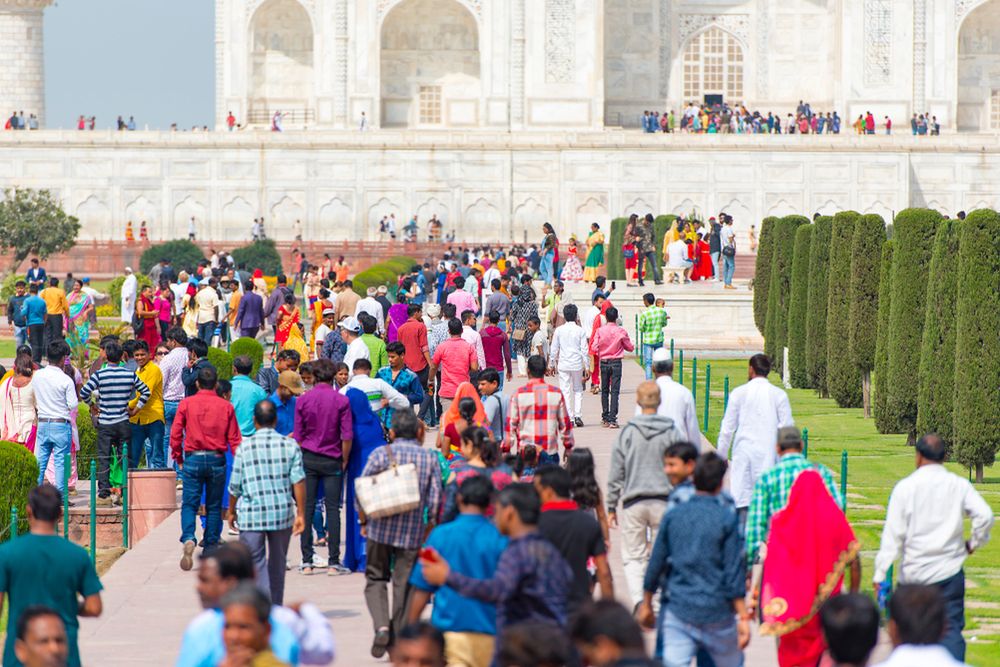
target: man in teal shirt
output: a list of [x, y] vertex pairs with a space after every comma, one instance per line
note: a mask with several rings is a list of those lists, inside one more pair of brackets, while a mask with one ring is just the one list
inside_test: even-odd
[[[14, 650], [17, 622], [24, 610], [30, 606], [42, 605], [57, 611], [65, 624], [69, 651], [68, 667], [79, 667], [81, 663], [78, 646], [79, 616], [96, 617], [102, 613], [101, 584], [86, 550], [59, 536], [57, 530], [62, 508], [61, 495], [55, 487], [46, 484], [33, 488], [28, 495], [28, 519], [30, 532], [7, 542], [0, 549], [0, 607], [8, 596], [8, 615], [2, 667], [16, 667], [20, 665]], [[78, 595], [84, 599], [78, 602]]]
[[253, 381], [250, 376], [253, 368], [252, 360], [248, 356], [240, 355], [233, 359], [234, 375], [231, 382], [232, 388], [231, 400], [241, 433], [244, 437], [252, 436], [256, 432], [253, 415], [256, 404], [267, 397], [265, 390]]

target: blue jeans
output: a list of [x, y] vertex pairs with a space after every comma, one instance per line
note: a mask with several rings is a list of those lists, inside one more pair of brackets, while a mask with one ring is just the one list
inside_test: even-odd
[[688, 667], [696, 656], [700, 648], [705, 649], [717, 667], [741, 667], [744, 663], [744, 656], [738, 645], [737, 625], [734, 618], [730, 618], [718, 623], [699, 625], [687, 624], [676, 617], [668, 609], [663, 615], [663, 667]]
[[14, 329], [15, 349], [27, 344], [28, 336], [28, 330], [27, 326], [20, 326], [14, 325]]
[[940, 590], [945, 605], [946, 621], [945, 633], [940, 642], [957, 661], [964, 662], [966, 650], [966, 644], [962, 634], [965, 625], [964, 612], [965, 579], [964, 571], [960, 570], [957, 574], [933, 585]]
[[210, 345], [213, 337], [216, 326], [217, 326], [215, 322], [208, 322], [206, 323], [201, 323], [197, 325], [197, 337]]
[[204, 539], [205, 549], [210, 550], [219, 543], [222, 525], [221, 514], [221, 506], [226, 474], [226, 460], [223, 453], [190, 453], [186, 455], [182, 471], [183, 485], [181, 514], [182, 528], [181, 542], [194, 541], [197, 512], [204, 492], [205, 496], [206, 520]]
[[56, 486], [62, 494], [66, 494], [65, 478], [66, 474], [65, 461], [70, 452], [72, 440], [72, 430], [69, 422], [40, 422], [38, 423], [35, 453], [39, 469], [38, 484], [42, 483], [50, 457], [55, 457], [54, 468]]
[[720, 252], [711, 252], [710, 254], [712, 265], [712, 272], [713, 278], [718, 279], [719, 277], [719, 264]]
[[539, 268], [539, 272], [542, 280], [545, 284], [549, 284], [552, 282], [553, 274], [554, 251], [548, 251], [542, 258]]
[[136, 423], [131, 423], [131, 440], [129, 450], [130, 469], [138, 469], [141, 452], [145, 451], [146, 459], [146, 468], [151, 469], [162, 469], [167, 467], [166, 461], [163, 457], [165, 451], [163, 445], [165, 425], [163, 420], [141, 425]]
[[164, 400], [164, 435], [162, 443], [164, 467], [171, 467], [177, 472], [177, 467], [175, 462], [171, 462], [170, 451], [170, 434], [172, 429], [172, 425], [179, 405], [179, 401], [168, 401]]
[[723, 278], [726, 285], [731, 285], [735, 269], [735, 257], [723, 255]]
[[654, 351], [662, 347], [664, 343], [660, 342], [655, 344], [649, 344], [643, 343], [642, 347], [643, 363], [645, 371], [645, 376], [647, 380], [651, 380], [653, 378], [652, 367], [652, 358]]

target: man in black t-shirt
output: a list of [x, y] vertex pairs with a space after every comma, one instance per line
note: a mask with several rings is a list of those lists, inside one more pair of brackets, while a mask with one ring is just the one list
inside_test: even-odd
[[[713, 279], [718, 280], [720, 272], [719, 262], [721, 254], [721, 233], [722, 225], [715, 217], [711, 217], [709, 221], [710, 227], [710, 234], [708, 239], [710, 248], [710, 254], [712, 262]], [[719, 214], [724, 218], [725, 214]]]
[[538, 526], [539, 533], [554, 545], [569, 565], [574, 577], [567, 604], [570, 616], [592, 597], [591, 575], [587, 561], [592, 558], [602, 599], [614, 599], [612, 580], [602, 531], [592, 511], [581, 510], [570, 497], [572, 482], [569, 472], [560, 466], [547, 465], [537, 468], [534, 479], [534, 484], [542, 501], [541, 516]]

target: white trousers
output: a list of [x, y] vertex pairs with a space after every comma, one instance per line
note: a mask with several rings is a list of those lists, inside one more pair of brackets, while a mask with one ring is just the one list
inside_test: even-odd
[[572, 418], [580, 418], [582, 415], [582, 403], [584, 390], [583, 375], [583, 370], [566, 370], [558, 369], [558, 376], [559, 385], [565, 401]]
[[645, 573], [661, 520], [666, 508], [666, 500], [649, 499], [636, 502], [618, 512], [622, 539], [621, 550], [626, 581], [633, 606], [639, 603], [643, 598], [643, 585]]

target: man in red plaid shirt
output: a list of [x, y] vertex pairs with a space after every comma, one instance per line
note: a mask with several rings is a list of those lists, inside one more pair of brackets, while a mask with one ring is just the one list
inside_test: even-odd
[[563, 444], [564, 456], [567, 457], [574, 444], [572, 431], [573, 427], [561, 390], [544, 382], [546, 363], [543, 357], [534, 354], [527, 361], [529, 380], [527, 384], [516, 391], [510, 399], [506, 428], [507, 441], [512, 452], [518, 453], [524, 445], [535, 445], [539, 451], [539, 464], [552, 463], [558, 465], [560, 433]]

